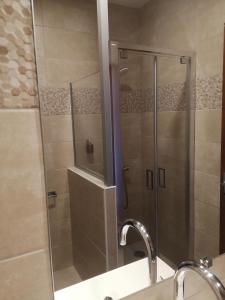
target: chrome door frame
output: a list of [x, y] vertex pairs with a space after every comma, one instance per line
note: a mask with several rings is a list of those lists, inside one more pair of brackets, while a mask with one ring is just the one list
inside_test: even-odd
[[[125, 50], [139, 52], [143, 52], [151, 54], [155, 57], [154, 62], [154, 91], [154, 135], [155, 135], [154, 139], [155, 143], [154, 147], [155, 161], [154, 169], [155, 178], [157, 178], [158, 153], [157, 152], [157, 120], [156, 116], [157, 112], [157, 58], [163, 56], [188, 57], [188, 62], [187, 71], [188, 75], [187, 79], [188, 81], [187, 96], [190, 100], [188, 110], [190, 111], [186, 126], [187, 126], [187, 139], [189, 143], [189, 148], [187, 152], [187, 177], [189, 181], [189, 191], [186, 202], [188, 226], [187, 227], [187, 239], [189, 247], [188, 251], [189, 257], [187, 258], [194, 258], [194, 138], [193, 140], [195, 129], [195, 95], [196, 73], [195, 74], [196, 66], [196, 56], [195, 52], [189, 51], [179, 51], [175, 50], [154, 48], [144, 45], [124, 43], [124, 42], [111, 41], [109, 44], [110, 54], [111, 91], [113, 131], [113, 141], [114, 163], [114, 180], [117, 190], [118, 225], [119, 226], [123, 219], [122, 198], [122, 178], [121, 174], [122, 166], [121, 148], [120, 139], [120, 120], [119, 97], [119, 50]], [[156, 248], [158, 252], [158, 239], [156, 235]], [[156, 227], [158, 223], [157, 217], [158, 213], [156, 213]], [[156, 210], [158, 210], [157, 204], [156, 200]]]

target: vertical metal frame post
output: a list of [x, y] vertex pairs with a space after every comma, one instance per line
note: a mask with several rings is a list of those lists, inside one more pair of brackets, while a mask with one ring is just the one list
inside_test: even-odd
[[112, 109], [113, 115], [113, 134], [114, 166], [116, 191], [118, 226], [123, 220], [124, 211], [122, 204], [123, 195], [122, 178], [122, 170], [123, 164], [122, 166], [121, 145], [121, 135], [120, 131], [121, 127], [120, 120], [119, 92], [119, 54], [118, 43], [114, 42], [111, 42], [110, 47], [110, 61], [111, 83]]
[[155, 238], [156, 244], [155, 246], [156, 252], [158, 255], [159, 248], [158, 227], [158, 201], [159, 197], [158, 184], [158, 58], [155, 54], [154, 59], [154, 118], [153, 116], [154, 120], [153, 119], [154, 125], [154, 186], [155, 216]]
[[103, 128], [103, 136], [104, 170], [104, 180], [106, 185], [110, 186], [114, 185], [114, 173], [113, 142], [112, 114], [111, 100], [110, 85], [109, 60], [109, 35], [108, 12], [108, 0], [97, 0], [97, 9], [98, 31], [99, 60], [100, 68], [101, 85], [102, 93], [102, 104], [103, 116], [102, 120]]

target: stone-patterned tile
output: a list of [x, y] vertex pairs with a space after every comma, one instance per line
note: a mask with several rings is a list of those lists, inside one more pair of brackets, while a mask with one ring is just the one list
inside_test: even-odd
[[28, 108], [38, 106], [37, 93], [36, 72], [32, 28], [32, 20], [31, 5], [29, 0], [24, 0], [12, 1], [2, 0], [0, 6], [0, 14], [1, 26], [0, 33], [1, 37], [0, 44], [0, 67], [1, 71], [0, 78], [0, 108], [14, 108], [19, 107]]
[[208, 109], [221, 109], [222, 107], [222, 77], [219, 75], [214, 75], [216, 76], [212, 76], [205, 78], [199, 78], [197, 79], [196, 88], [196, 108], [197, 110]]

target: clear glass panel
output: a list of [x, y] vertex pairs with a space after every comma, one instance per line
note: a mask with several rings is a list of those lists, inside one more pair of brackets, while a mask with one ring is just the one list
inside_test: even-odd
[[[153, 240], [155, 240], [155, 216], [154, 183], [154, 128], [153, 124], [154, 120], [153, 113], [154, 83], [154, 57], [147, 54], [130, 51], [121, 50], [119, 65], [120, 70], [119, 74], [120, 78], [120, 115], [122, 167], [122, 184], [123, 192], [121, 200], [123, 204], [123, 214], [124, 218], [133, 218], [138, 220], [144, 224], [148, 229]], [[125, 249], [125, 264], [134, 261], [146, 255], [146, 248], [143, 242], [135, 231], [128, 232], [128, 245]]]
[[187, 89], [188, 64], [182, 64], [179, 57], [158, 57], [158, 76], [157, 117], [158, 161], [158, 243], [159, 256], [167, 260], [172, 264], [176, 264], [181, 260], [188, 258], [188, 251], [189, 205], [189, 164], [189, 128], [188, 123], [190, 111], [189, 110], [189, 99]]
[[72, 113], [73, 125], [75, 160], [75, 165], [78, 167], [96, 175], [99, 177], [103, 177], [104, 168], [103, 153], [103, 143], [102, 120], [102, 101], [100, 81], [100, 73], [97, 71], [82, 78], [72, 83], [71, 97]]
[[[36, 54], [40, 101], [45, 165], [47, 199], [48, 208], [54, 285], [57, 290], [76, 283], [93, 275], [98, 275], [100, 272], [96, 262], [99, 256], [95, 255], [87, 255], [89, 248], [89, 244], [81, 245], [80, 236], [76, 235], [74, 224], [78, 224], [80, 220], [71, 212], [72, 195], [68, 177], [68, 169], [74, 166], [74, 157], [76, 166], [103, 177], [102, 123], [101, 88], [99, 73], [99, 66], [97, 12], [97, 2], [92, 0], [57, 1], [53, 0], [34, 0], [34, 18]], [[91, 259], [95, 267], [90, 271], [84, 259]], [[82, 255], [79, 265], [77, 262], [80, 257], [74, 249], [74, 244]], [[83, 203], [76, 209], [83, 215]], [[87, 271], [86, 278], [82, 274], [81, 269]], [[74, 106], [71, 111], [71, 102]], [[88, 215], [89, 210], [85, 211]]]

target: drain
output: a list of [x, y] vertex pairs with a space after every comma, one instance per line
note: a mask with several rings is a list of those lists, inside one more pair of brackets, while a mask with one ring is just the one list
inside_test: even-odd
[[135, 250], [137, 251], [134, 251], [134, 256], [138, 258], [144, 258], [146, 256], [144, 251], [139, 250]]

